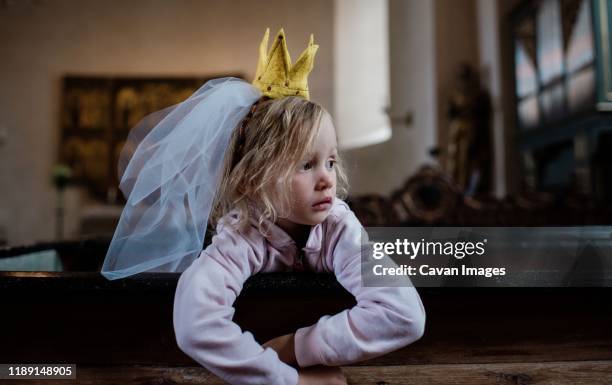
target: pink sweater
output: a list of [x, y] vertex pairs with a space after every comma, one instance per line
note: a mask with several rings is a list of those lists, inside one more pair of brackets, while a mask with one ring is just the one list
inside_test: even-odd
[[[291, 271], [298, 257], [298, 250], [292, 239], [280, 228], [272, 224], [270, 233], [265, 238], [254, 224], [244, 232], [237, 231], [225, 223], [237, 220], [235, 214], [230, 213], [219, 223], [211, 244], [180, 277], [175, 295], [174, 310], [174, 327], [178, 345], [187, 355], [218, 376], [233, 385], [295, 385], [299, 382], [297, 370], [281, 361], [271, 347], [264, 349], [249, 331], [244, 332], [232, 320], [234, 313], [233, 304], [248, 277], [261, 272]], [[307, 269], [319, 272], [333, 272], [341, 285], [355, 296], [357, 305], [332, 316], [322, 316], [316, 324], [297, 330], [295, 334], [295, 354], [300, 367], [322, 364], [332, 366], [349, 364], [382, 355], [407, 345], [422, 337], [426, 315], [416, 289], [412, 287], [362, 287], [360, 263], [361, 224], [345, 203], [336, 198], [331, 211], [325, 222], [312, 227], [304, 252], [303, 263]]]

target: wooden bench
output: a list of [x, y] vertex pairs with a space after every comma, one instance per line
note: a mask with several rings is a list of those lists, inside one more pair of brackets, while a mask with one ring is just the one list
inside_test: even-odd
[[[379, 358], [342, 368], [350, 384], [368, 385], [449, 384], [612, 384], [612, 288], [443, 288], [419, 288], [427, 313], [425, 337], [406, 348]], [[0, 272], [0, 363], [69, 363], [77, 365], [77, 381], [57, 380], [0, 380], [0, 384], [123, 384], [127, 385], [196, 384], [219, 384], [223, 383], [182, 353], [176, 345], [172, 324], [172, 307], [178, 274], [147, 274], [112, 282], [93, 272]], [[334, 313], [354, 304], [354, 299], [331, 276], [310, 274], [265, 274], [250, 278], [236, 303], [235, 321], [244, 329], [251, 331], [259, 342], [313, 323], [322, 315]]]

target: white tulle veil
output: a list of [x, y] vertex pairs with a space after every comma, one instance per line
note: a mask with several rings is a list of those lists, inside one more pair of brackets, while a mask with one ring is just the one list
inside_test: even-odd
[[127, 200], [106, 256], [101, 272], [109, 280], [122, 278], [142, 272], [182, 272], [193, 262], [201, 250], [223, 160], [233, 129], [245, 118], [251, 107], [261, 96], [260, 91], [245, 81], [234, 78], [222, 78], [209, 81], [185, 101], [147, 116], [131, 131], [119, 160], [120, 188]]

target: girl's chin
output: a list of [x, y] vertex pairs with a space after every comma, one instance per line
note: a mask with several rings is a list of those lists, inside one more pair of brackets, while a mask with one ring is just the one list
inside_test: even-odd
[[317, 225], [325, 221], [325, 220], [329, 214], [329, 210], [324, 211], [316, 212], [311, 215], [309, 219], [310, 225]]
[[320, 224], [325, 221], [329, 214], [331, 210], [318, 211], [314, 210], [303, 214], [298, 217], [284, 218], [279, 220], [280, 223], [283, 223], [285, 221], [298, 225], [313, 226]]

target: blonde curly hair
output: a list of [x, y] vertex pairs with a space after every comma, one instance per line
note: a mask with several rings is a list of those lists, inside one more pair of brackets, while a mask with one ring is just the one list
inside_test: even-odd
[[[310, 150], [318, 133], [322, 116], [330, 114], [318, 104], [299, 97], [287, 97], [279, 99], [262, 98], [254, 105], [249, 115], [233, 132], [225, 156], [218, 187], [212, 209], [210, 220], [213, 225], [222, 217], [232, 210], [237, 210], [239, 214], [238, 228], [245, 228], [254, 212], [258, 213], [257, 221], [261, 232], [266, 233], [263, 224], [267, 219], [275, 223], [280, 214], [285, 215], [290, 206], [291, 186], [291, 179], [299, 163]], [[337, 197], [342, 199], [346, 196], [348, 189], [346, 174], [338, 157], [336, 165]]]

